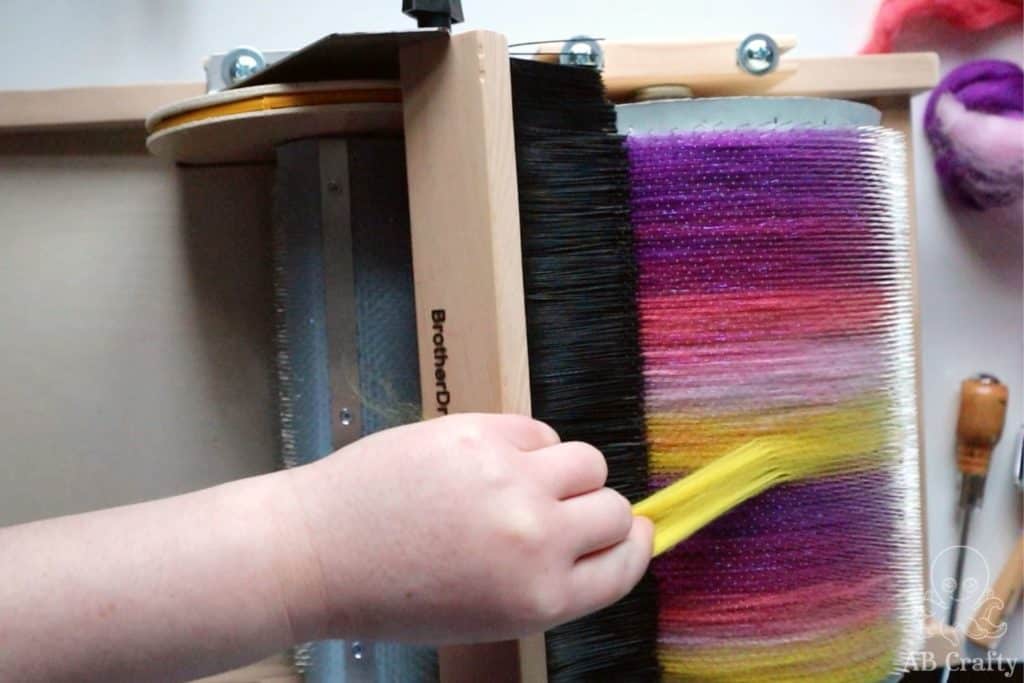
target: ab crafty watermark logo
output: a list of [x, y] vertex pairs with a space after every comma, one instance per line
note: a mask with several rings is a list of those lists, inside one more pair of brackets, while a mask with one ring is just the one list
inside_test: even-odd
[[[996, 643], [1006, 634], [1009, 625], [997, 619], [1003, 614], [1003, 602], [989, 592], [992, 578], [989, 565], [984, 556], [973, 547], [957, 545], [946, 548], [935, 557], [930, 566], [930, 589], [927, 596], [933, 616], [943, 621], [957, 601], [958, 622], [971, 624], [968, 628], [989, 634]], [[1019, 662], [992, 649], [979, 656], [964, 655], [964, 634], [962, 630], [945, 629], [939, 632], [937, 637], [931, 640], [931, 647], [925, 651], [912, 654], [906, 663], [907, 668], [922, 671], [933, 671], [944, 668], [952, 672], [999, 672], [1008, 680], [1015, 675]], [[957, 593], [957, 581], [950, 575], [961, 550], [964, 554], [964, 567], [971, 567], [971, 574], [964, 577]]]
[[1017, 670], [1019, 662], [994, 651], [988, 651], [985, 656], [972, 657], [962, 656], [955, 652], [950, 652], [940, 661], [935, 652], [923, 652], [912, 655], [907, 663], [907, 670], [931, 672], [944, 668], [951, 672], [1000, 673], [1005, 679], [1012, 679]]
[[[946, 616], [953, 607], [954, 596], [957, 588], [957, 580], [939, 568], [954, 566], [957, 557], [962, 551], [964, 555], [964, 566], [973, 568], [972, 575], [963, 577], [960, 587], [957, 611], [962, 622], [965, 616], [970, 622], [972, 615], [977, 617], [980, 623], [1002, 612], [1003, 602], [987, 592], [992, 580], [989, 563], [980, 552], [969, 546], [951, 546], [940, 552], [931, 563], [930, 572], [930, 583], [932, 587], [929, 597], [933, 614], [940, 618]], [[1007, 633], [1008, 627], [1006, 623], [996, 624], [978, 623], [997, 640]], [[956, 647], [957, 641], [946, 636], [951, 646]], [[985, 614], [978, 614], [984, 604]]]

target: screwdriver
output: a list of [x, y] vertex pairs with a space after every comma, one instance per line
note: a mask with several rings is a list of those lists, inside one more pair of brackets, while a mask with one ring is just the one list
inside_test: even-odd
[[999, 440], [1003, 429], [1008, 399], [1008, 388], [994, 376], [987, 374], [980, 374], [962, 381], [956, 443], [956, 463], [961, 474], [960, 507], [962, 518], [953, 592], [947, 624], [955, 626], [959, 604], [963, 571], [971, 517], [973, 511], [981, 502], [993, 448]]

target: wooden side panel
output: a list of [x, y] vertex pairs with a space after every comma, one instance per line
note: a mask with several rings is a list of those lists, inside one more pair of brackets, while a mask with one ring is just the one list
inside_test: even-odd
[[[414, 45], [401, 51], [401, 71], [423, 410], [426, 418], [457, 412], [479, 411], [530, 414], [529, 383], [509, 63], [504, 36], [476, 30], [451, 37], [450, 42]], [[521, 642], [447, 648], [440, 653], [442, 678], [446, 681], [544, 681], [543, 637], [537, 636]]]
[[126, 127], [142, 127], [145, 118], [155, 110], [179, 100], [204, 94], [206, 84], [195, 82], [73, 88], [44, 90], [8, 91], [0, 93], [0, 130], [9, 131], [35, 130], [51, 128]]
[[754, 87], [739, 93], [724, 92], [720, 94], [759, 94], [781, 96], [833, 97], [849, 99], [862, 99], [873, 97], [897, 96], [909, 107], [908, 96], [934, 87], [938, 80], [939, 70], [938, 54], [930, 52], [883, 54], [807, 58], [793, 61], [795, 73], [762, 91]]
[[[753, 76], [743, 71], [736, 63], [736, 50], [741, 37], [729, 39], [656, 43], [639, 43], [603, 41], [604, 61], [603, 78], [610, 98], [617, 102], [631, 101], [636, 91], [649, 86], [672, 84], [689, 86], [697, 97], [744, 95], [809, 96], [855, 99], [914, 93], [933, 87], [938, 80], [938, 56], [933, 53], [908, 53], [819, 57], [795, 59], [783, 54], [775, 71], [763, 76]], [[537, 59], [554, 62], [562, 43], [547, 43], [539, 46]], [[775, 36], [780, 49], [784, 54], [797, 43], [793, 36]]]
[[[798, 59], [783, 59], [778, 70], [761, 78], [742, 74], [737, 67], [731, 78], [699, 79], [693, 87], [694, 95], [699, 97], [752, 95], [782, 96], [831, 97], [845, 99], [862, 99], [881, 96], [913, 94], [934, 86], [938, 78], [938, 57], [933, 53], [904, 53], [898, 54], [841, 56]], [[628, 98], [630, 92], [616, 84], [609, 87], [612, 99]]]
[[[762, 77], [751, 76], [737, 65], [737, 48], [745, 36], [739, 35], [717, 39], [663, 42], [635, 42], [601, 41], [604, 59], [603, 78], [609, 97], [617, 101], [631, 99], [636, 91], [646, 87], [667, 84], [683, 84], [697, 91], [712, 91], [725, 87], [741, 89], [766, 82], [776, 83], [794, 74], [793, 60], [782, 57], [774, 72]], [[544, 43], [536, 47], [538, 60], [555, 63], [564, 43]], [[797, 46], [796, 36], [779, 35], [773, 36], [782, 54]]]
[[[934, 87], [938, 79], [938, 56], [932, 52], [818, 57], [796, 59], [784, 55], [776, 71], [763, 77], [748, 76], [735, 65], [735, 49], [739, 39], [649, 43], [602, 42], [605, 58], [604, 80], [611, 100], [630, 101], [637, 90], [651, 85], [681, 84], [690, 86], [696, 96], [757, 95], [834, 97], [852, 99], [912, 94]], [[96, 126], [141, 126], [146, 116], [170, 103], [204, 94], [203, 83], [180, 83], [0, 92], [0, 130], [27, 130], [58, 127], [73, 128]], [[775, 37], [784, 53], [797, 42], [790, 36]], [[538, 52], [557, 52], [562, 43], [539, 45]], [[548, 53], [536, 57], [549, 62], [555, 59]]]
[[420, 352], [425, 417], [478, 410], [529, 413], [530, 408], [518, 206], [508, 59], [503, 36], [488, 32], [472, 32], [453, 36], [449, 45], [411, 46], [402, 52], [402, 81], [414, 271], [421, 347]]

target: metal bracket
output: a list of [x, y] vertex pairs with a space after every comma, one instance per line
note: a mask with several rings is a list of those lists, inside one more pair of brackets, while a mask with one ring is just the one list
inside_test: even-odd
[[[278, 328], [278, 373], [281, 397], [283, 459], [288, 466], [303, 465], [326, 455], [362, 437], [362, 408], [359, 395], [358, 337], [347, 141], [339, 139], [293, 141], [277, 148], [277, 176], [274, 196], [276, 305], [281, 321]], [[375, 648], [372, 643], [331, 641], [299, 646], [295, 656], [297, 665], [309, 665], [325, 672], [341, 671], [348, 683], [373, 683], [375, 679]]]
[[321, 224], [324, 260], [324, 288], [326, 308], [326, 328], [328, 343], [328, 372], [331, 400], [331, 433], [333, 448], [338, 449], [360, 438], [363, 434], [361, 403], [357, 388], [359, 384], [358, 339], [348, 162], [348, 143], [342, 139], [320, 139], [319, 144], [319, 161]]

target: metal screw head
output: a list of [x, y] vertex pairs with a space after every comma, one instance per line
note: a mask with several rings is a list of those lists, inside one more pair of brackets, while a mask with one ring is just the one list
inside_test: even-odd
[[737, 63], [743, 70], [752, 75], [759, 76], [765, 75], [771, 72], [777, 67], [780, 55], [777, 43], [768, 34], [752, 34], [741, 41], [737, 50]]
[[353, 641], [351, 644], [351, 653], [353, 658], [357, 660], [361, 660], [363, 658], [364, 654], [363, 646], [360, 641]]
[[597, 41], [584, 35], [580, 35], [572, 38], [565, 42], [560, 51], [559, 61], [562, 65], [591, 67], [599, 70], [603, 68], [603, 51]]
[[225, 82], [232, 85], [236, 84], [262, 70], [266, 65], [266, 60], [260, 51], [251, 47], [241, 46], [226, 54], [222, 63], [222, 77]]

